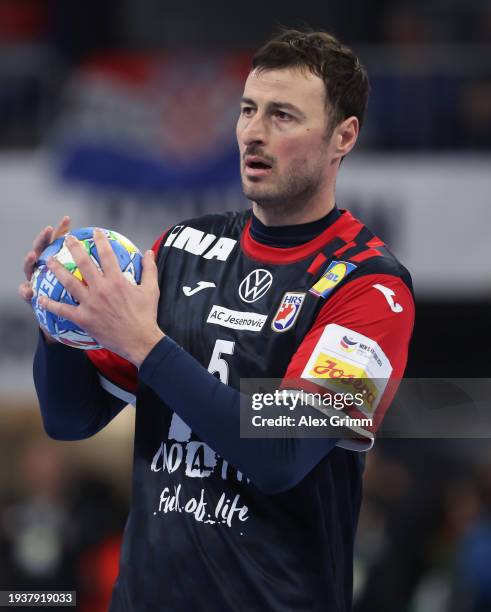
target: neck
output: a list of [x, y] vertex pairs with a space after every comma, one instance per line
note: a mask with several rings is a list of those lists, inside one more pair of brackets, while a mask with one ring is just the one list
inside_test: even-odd
[[265, 226], [253, 213], [249, 230], [250, 237], [257, 243], [277, 248], [288, 248], [298, 246], [306, 243], [314, 239], [332, 225], [340, 218], [341, 214], [336, 206], [327, 215], [316, 221], [296, 225], [280, 226]]
[[288, 202], [281, 204], [276, 204], [272, 206], [268, 204], [263, 205], [259, 202], [252, 201], [252, 207], [253, 213], [261, 222], [264, 226], [279, 226], [300, 225], [316, 221], [325, 216], [335, 208], [335, 188], [334, 181], [327, 190], [322, 190], [302, 201]]

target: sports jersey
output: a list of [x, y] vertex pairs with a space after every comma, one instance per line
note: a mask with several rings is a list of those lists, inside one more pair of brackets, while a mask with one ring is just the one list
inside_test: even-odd
[[[111, 610], [147, 611], [189, 609], [212, 610], [324, 610], [344, 612], [351, 609], [353, 544], [360, 503], [363, 454], [356, 451], [368, 449], [396, 389], [386, 381], [402, 377], [413, 324], [414, 306], [409, 275], [380, 240], [345, 210], [323, 232], [303, 245], [281, 248], [256, 242], [251, 234], [251, 211], [195, 218], [170, 228], [155, 246], [160, 292], [158, 324], [167, 335], [151, 352], [138, 370], [106, 350], [88, 352], [105, 390], [129, 402], [136, 395], [136, 421], [132, 501]], [[366, 378], [373, 424], [356, 429], [356, 438], [334, 440], [332, 446], [315, 440], [299, 441], [304, 451], [314, 450], [308, 473], [286, 478], [282, 486], [269, 488], [261, 479], [261, 460], [267, 473], [268, 446], [275, 443], [241, 440], [234, 416], [241, 378], [276, 378], [295, 381], [306, 389], [321, 387], [332, 378]], [[107, 422], [107, 416], [97, 417], [99, 425]], [[288, 463], [288, 452], [281, 456]]]

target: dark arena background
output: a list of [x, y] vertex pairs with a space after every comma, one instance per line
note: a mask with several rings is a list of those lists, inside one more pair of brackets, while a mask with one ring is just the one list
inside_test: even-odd
[[[145, 250], [173, 222], [204, 213], [243, 208], [234, 130], [242, 88], [252, 51], [280, 25], [328, 29], [354, 48], [370, 74], [372, 89], [368, 113], [357, 149], [343, 163], [337, 187], [337, 206], [350, 210], [383, 238], [413, 274], [418, 312], [407, 375], [413, 378], [490, 378], [491, 244], [491, 4], [483, 0], [461, 0], [320, 2], [218, 2], [135, 0], [0, 0], [0, 212], [3, 262], [0, 289], [0, 589], [77, 589], [79, 611], [106, 611], [116, 573], [121, 534], [129, 504], [134, 408], [128, 407], [102, 432], [85, 442], [55, 443], [43, 432], [32, 381], [32, 359], [37, 333], [31, 310], [17, 297], [24, 255], [39, 229], [69, 213], [74, 227], [95, 225], [117, 229]], [[490, 612], [491, 604], [491, 433], [484, 426], [478, 437], [379, 439], [367, 456], [364, 497], [355, 553], [355, 612]]]

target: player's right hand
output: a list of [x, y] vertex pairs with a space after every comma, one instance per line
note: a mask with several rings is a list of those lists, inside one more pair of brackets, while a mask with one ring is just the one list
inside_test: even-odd
[[[51, 226], [47, 226], [37, 235], [32, 244], [32, 249], [25, 255], [23, 269], [26, 280], [19, 285], [19, 294], [24, 301], [30, 304], [33, 294], [30, 281], [38, 259], [45, 248], [55, 240], [68, 232], [70, 228], [70, 217], [64, 216], [59, 222], [56, 229]], [[43, 331], [43, 332], [49, 340], [51, 337]]]

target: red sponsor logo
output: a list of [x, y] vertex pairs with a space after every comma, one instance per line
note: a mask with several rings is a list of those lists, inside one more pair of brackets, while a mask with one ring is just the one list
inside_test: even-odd
[[371, 380], [363, 377], [364, 373], [362, 369], [343, 362], [338, 362], [330, 358], [318, 359], [316, 363], [312, 370], [313, 374], [323, 378], [335, 379], [344, 384], [353, 388], [357, 392], [363, 393], [365, 399], [365, 403], [372, 407], [378, 395], [378, 391]]

